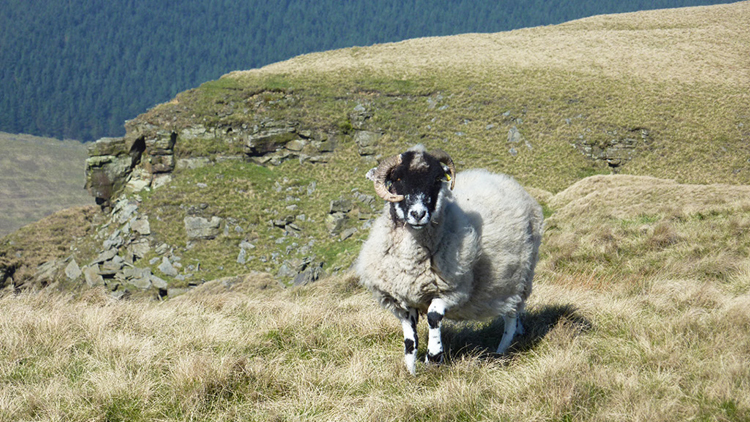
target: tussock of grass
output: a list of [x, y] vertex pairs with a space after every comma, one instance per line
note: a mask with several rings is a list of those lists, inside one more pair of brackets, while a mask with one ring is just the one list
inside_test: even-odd
[[550, 256], [546, 263], [553, 270], [596, 274], [605, 279], [613, 277], [640, 277], [662, 274], [669, 277], [693, 277], [704, 280], [726, 280], [738, 271], [750, 251], [750, 189], [746, 186], [718, 185], [682, 185], [672, 181], [632, 176], [599, 176], [586, 179], [550, 198], [549, 205], [555, 212], [546, 222], [547, 232], [543, 250]]

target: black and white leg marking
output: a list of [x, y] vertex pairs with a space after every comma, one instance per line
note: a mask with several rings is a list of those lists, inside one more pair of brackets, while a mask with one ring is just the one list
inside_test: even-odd
[[441, 325], [446, 309], [446, 304], [441, 298], [435, 298], [432, 301], [428, 309], [427, 317], [429, 326], [428, 351], [425, 362], [430, 363], [441, 363], [443, 359], [443, 348], [441, 336]]
[[416, 361], [418, 346], [417, 324], [418, 320], [418, 311], [415, 309], [409, 309], [407, 314], [400, 318], [402, 325], [404, 336], [405, 363], [407, 368], [413, 376], [415, 373]]
[[502, 354], [506, 352], [512, 341], [516, 333], [523, 334], [524, 330], [519, 318], [516, 316], [503, 316], [504, 322], [504, 332], [499, 345], [496, 352], [498, 354]]

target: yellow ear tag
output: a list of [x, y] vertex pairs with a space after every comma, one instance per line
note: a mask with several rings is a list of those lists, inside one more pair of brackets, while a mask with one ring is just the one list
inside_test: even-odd
[[450, 174], [446, 174], [446, 179], [449, 183], [451, 181], [451, 177]]

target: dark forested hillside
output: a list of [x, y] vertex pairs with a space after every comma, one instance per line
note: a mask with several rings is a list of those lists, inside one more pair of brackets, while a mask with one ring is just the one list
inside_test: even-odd
[[589, 15], [728, 2], [709, 0], [602, 1], [502, 0], [360, 0], [343, 2], [331, 0], [288, 0], [272, 1], [250, 0], [120, 0], [109, 2], [90, 0], [0, 0], [0, 130], [91, 141], [99, 137], [124, 134], [123, 122], [184, 90], [233, 70], [253, 68], [308, 52], [421, 37], [473, 32], [495, 32], [517, 28], [557, 23]]

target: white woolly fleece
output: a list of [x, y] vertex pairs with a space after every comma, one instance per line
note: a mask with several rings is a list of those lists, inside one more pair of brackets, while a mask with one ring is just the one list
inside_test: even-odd
[[401, 318], [413, 307], [426, 314], [432, 298], [441, 297], [446, 305], [446, 317], [453, 319], [480, 319], [503, 315], [515, 316], [521, 311], [529, 295], [542, 234], [543, 219], [541, 206], [511, 177], [482, 170], [467, 170], [456, 175], [456, 185], [453, 192], [444, 186], [442, 212], [435, 212], [432, 223], [418, 232], [394, 223], [389, 214], [389, 203], [385, 207], [383, 213], [376, 221], [366, 242], [362, 247], [356, 268], [362, 284], [370, 290], [383, 306]]

